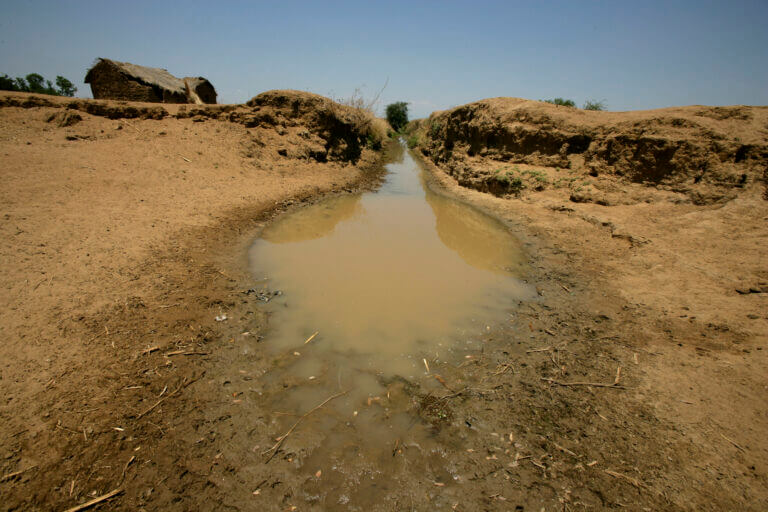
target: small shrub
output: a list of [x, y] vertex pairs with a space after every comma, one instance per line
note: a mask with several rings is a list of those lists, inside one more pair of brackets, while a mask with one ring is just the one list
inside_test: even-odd
[[433, 122], [432, 124], [431, 122], [429, 133], [431, 138], [438, 138], [441, 127], [439, 123], [435, 122]]
[[382, 141], [377, 137], [375, 137], [372, 133], [368, 133], [366, 137], [366, 147], [373, 150], [377, 151], [381, 149], [382, 145]]
[[602, 111], [606, 110], [605, 100], [600, 101], [594, 100], [587, 100], [584, 104], [583, 109], [585, 110]]
[[414, 134], [409, 137], [408, 136], [407, 142], [408, 148], [412, 149], [419, 145], [419, 140], [418, 136]]
[[545, 102], [559, 106], [574, 107], [576, 106], [575, 102], [572, 100], [558, 97], [550, 100], [542, 100]]
[[500, 183], [505, 185], [510, 193], [519, 194], [526, 186], [521, 176], [517, 175], [518, 169], [516, 165], [512, 171], [507, 171], [502, 174], [503, 169], [497, 169], [494, 178]]

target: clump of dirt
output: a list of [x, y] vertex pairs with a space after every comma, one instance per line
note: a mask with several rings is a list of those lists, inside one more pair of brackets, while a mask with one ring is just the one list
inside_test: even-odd
[[[695, 204], [709, 204], [732, 199], [739, 190], [756, 182], [765, 187], [763, 173], [768, 163], [768, 107], [684, 107], [634, 112], [596, 112], [513, 98], [493, 98], [434, 113], [428, 119], [415, 122], [409, 126], [412, 144], [464, 186], [499, 195], [518, 194], [524, 190], [541, 191], [547, 188], [580, 188], [558, 178], [558, 171], [567, 170], [586, 186], [597, 177], [606, 177], [626, 183], [636, 183], [684, 194]], [[547, 175], [527, 179], [508, 164], [542, 167], [536, 171]], [[622, 202], [598, 195], [597, 202]]]
[[76, 124], [82, 120], [82, 116], [76, 113], [66, 110], [68, 111], [53, 113], [45, 120], [50, 123], [55, 122], [58, 127], [67, 127]]

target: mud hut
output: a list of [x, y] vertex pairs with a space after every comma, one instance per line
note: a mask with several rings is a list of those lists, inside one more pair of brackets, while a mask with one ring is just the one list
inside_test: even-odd
[[178, 103], [215, 104], [217, 94], [211, 83], [203, 77], [195, 77], [177, 78], [164, 69], [147, 67], [103, 58], [99, 58], [87, 73], [84, 82], [90, 84], [94, 99], [110, 99], [149, 102]]

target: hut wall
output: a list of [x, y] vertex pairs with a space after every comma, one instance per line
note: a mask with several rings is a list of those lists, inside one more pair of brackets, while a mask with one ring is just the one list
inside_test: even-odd
[[[96, 66], [89, 72], [92, 94], [95, 99], [111, 99], [146, 102], [162, 102], [165, 100], [159, 90], [154, 87], [146, 85], [134, 80], [120, 72], [113, 66], [107, 63], [102, 62]], [[174, 103], [185, 103], [185, 101], [174, 101]]]
[[211, 84], [205, 80], [195, 88], [195, 91], [199, 97], [204, 103], [209, 104], [216, 104], [217, 100], [217, 93]]

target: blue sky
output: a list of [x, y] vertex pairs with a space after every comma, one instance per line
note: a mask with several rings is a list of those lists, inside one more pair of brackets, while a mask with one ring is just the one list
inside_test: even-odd
[[175, 2], [123, 1], [0, 1], [0, 72], [19, 77], [36, 71], [51, 79], [62, 74], [79, 86], [78, 96], [90, 97], [90, 88], [81, 82], [89, 65], [99, 56], [167, 69], [176, 76], [203, 75], [215, 84], [221, 102], [242, 102], [263, 91], [276, 88], [302, 89], [339, 98], [350, 97], [357, 87], [369, 98], [388, 80], [379, 108], [392, 101], [409, 101], [412, 118], [425, 116], [434, 111], [493, 96], [514, 96], [535, 99], [558, 97], [572, 98], [580, 105], [587, 99], [604, 100], [611, 110], [631, 110], [693, 104], [768, 104], [768, 1], [585, 1], [495, 2], [471, 1], [303, 2], [179, 1]]

